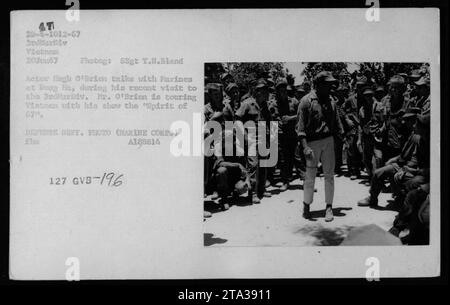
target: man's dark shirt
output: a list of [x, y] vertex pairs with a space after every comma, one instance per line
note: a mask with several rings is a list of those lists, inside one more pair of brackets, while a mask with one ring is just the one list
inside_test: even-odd
[[293, 116], [297, 114], [299, 103], [297, 99], [288, 97], [286, 101], [274, 100], [274, 102], [277, 106], [279, 116], [280, 120], [279, 126], [280, 126], [279, 130], [279, 134], [289, 137], [296, 138], [296, 130], [295, 132], [296, 124], [296, 120], [291, 120], [286, 123], [281, 122], [281, 118], [284, 116]]
[[408, 136], [408, 132], [402, 122], [402, 116], [405, 112], [408, 102], [408, 100], [404, 98], [399, 107], [395, 111], [392, 104], [392, 98], [390, 94], [387, 94], [381, 101], [382, 106], [386, 109], [387, 117], [387, 134], [386, 145], [393, 149], [397, 149], [399, 150], [405, 145]]
[[338, 113], [336, 109], [335, 101], [330, 98], [328, 102], [320, 103], [314, 89], [309, 94], [305, 95], [301, 100], [299, 105], [297, 114], [298, 118], [296, 128], [297, 135], [301, 138], [305, 137], [307, 141], [312, 141], [322, 139], [331, 136], [342, 136], [344, 132], [342, 126]]
[[401, 166], [407, 166], [411, 168], [418, 169], [424, 169], [429, 168], [430, 158], [430, 152], [429, 145], [419, 134], [412, 133], [402, 149], [398, 163]]

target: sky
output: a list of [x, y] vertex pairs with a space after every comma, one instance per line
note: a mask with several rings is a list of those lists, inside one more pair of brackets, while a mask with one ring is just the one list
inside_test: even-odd
[[285, 63], [285, 66], [289, 71], [295, 78], [295, 85], [300, 84], [303, 82], [304, 76], [300, 74], [304, 69], [306, 66], [306, 64], [298, 62], [287, 62], [289, 63]]

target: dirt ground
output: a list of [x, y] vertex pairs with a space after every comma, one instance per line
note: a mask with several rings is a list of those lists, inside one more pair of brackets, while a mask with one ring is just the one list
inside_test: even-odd
[[207, 197], [205, 201], [205, 207], [213, 213], [212, 217], [204, 219], [204, 246], [320, 246], [339, 245], [347, 235], [352, 228], [369, 224], [375, 224], [386, 230], [390, 228], [397, 213], [388, 208], [388, 202], [391, 198], [391, 193], [382, 193], [379, 197], [379, 208], [357, 207], [357, 201], [367, 196], [369, 187], [364, 185], [361, 180], [350, 180], [347, 176], [335, 177], [335, 192], [333, 208], [334, 220], [330, 222], [324, 222], [325, 207], [324, 198], [324, 177], [316, 177], [316, 185], [317, 191], [314, 195], [314, 201], [311, 207], [312, 219], [308, 220], [302, 218], [302, 209], [303, 189], [302, 182], [298, 179], [294, 180], [287, 191], [279, 193], [278, 187], [269, 187], [272, 197], [262, 199], [260, 204], [248, 204], [242, 196], [228, 211], [218, 210], [218, 205]]

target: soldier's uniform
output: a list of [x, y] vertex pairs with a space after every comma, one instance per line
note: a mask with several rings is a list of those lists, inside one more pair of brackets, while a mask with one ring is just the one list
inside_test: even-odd
[[360, 174], [360, 154], [357, 147], [358, 134], [359, 122], [359, 114], [356, 103], [356, 99], [347, 98], [341, 106], [340, 108], [341, 112], [341, 121], [343, 126], [345, 138], [347, 139], [348, 146], [347, 153], [347, 164], [348, 170], [352, 180], [358, 178]]
[[383, 159], [386, 161], [395, 156], [399, 154], [401, 149], [403, 145], [406, 141], [405, 134], [405, 127], [403, 123], [402, 117], [405, 112], [405, 108], [401, 108], [396, 111], [389, 112], [387, 123], [387, 136], [385, 149], [386, 155]]
[[[297, 176], [302, 180], [306, 179], [305, 178], [306, 168], [306, 162], [305, 157], [303, 153], [303, 149], [301, 144], [298, 140], [295, 151], [295, 154], [294, 165], [296, 172]], [[303, 84], [301, 85], [296, 86], [296, 95], [295, 97], [297, 101], [297, 105], [296, 110], [298, 113], [298, 105], [300, 104], [300, 101], [308, 92], [307, 93]]]
[[367, 170], [370, 180], [374, 171], [378, 168], [382, 167], [384, 163], [383, 160], [383, 142], [386, 130], [385, 121], [386, 114], [385, 109], [380, 102], [377, 101], [373, 96], [374, 93], [372, 89], [365, 89], [363, 95], [371, 95], [372, 103], [363, 105], [360, 109], [359, 115], [360, 119], [360, 137], [363, 150], [363, 161]]
[[216, 160], [214, 165], [215, 181], [217, 184], [217, 189], [218, 193], [221, 198], [220, 202], [222, 209], [229, 209], [228, 196], [233, 192], [240, 194], [245, 190], [243, 190], [248, 183], [248, 173], [245, 167], [246, 163], [246, 160], [244, 156], [244, 150], [240, 144], [242, 144], [237, 140], [233, 140], [234, 134], [232, 130], [223, 130], [222, 135], [222, 139], [225, 141], [231, 141], [236, 150], [235, 154], [231, 156], [227, 155], [222, 142], [217, 142], [214, 148]]
[[[225, 117], [229, 116], [229, 108], [224, 105], [222, 98], [220, 95], [221, 101], [215, 101], [211, 98], [210, 94], [219, 91], [222, 95], [220, 84], [214, 83], [208, 83], [206, 87], [208, 90], [207, 96], [208, 94], [209, 99], [208, 103], [204, 105], [204, 115], [205, 127], [204, 134], [205, 138], [210, 137], [211, 131], [207, 127], [206, 123], [211, 120], [217, 121], [223, 126], [225, 121]], [[213, 154], [207, 153], [205, 151], [204, 162], [204, 183], [205, 193], [209, 193], [212, 189], [212, 187], [216, 185], [213, 174], [214, 168], [215, 158]], [[213, 199], [216, 199], [218, 196], [217, 192], [213, 190], [214, 192]], [[213, 142], [209, 148], [207, 149], [214, 150], [214, 146]]]
[[[296, 123], [296, 116], [299, 103], [297, 99], [287, 96], [285, 101], [275, 98], [273, 103], [277, 105], [279, 116], [279, 155], [281, 162], [281, 178], [284, 185], [283, 190], [286, 188], [290, 181], [295, 159], [295, 154], [297, 147], [297, 137], [295, 129]], [[287, 83], [284, 80], [277, 82], [277, 89], [283, 86], [287, 87]], [[282, 118], [285, 116], [292, 117], [287, 122], [283, 122]]]
[[[270, 121], [272, 121], [272, 116], [269, 110], [267, 100], [260, 105], [259, 105], [254, 97], [249, 97], [242, 102], [240, 107], [235, 114], [237, 119], [241, 120], [244, 124], [249, 121], [255, 122], [256, 126], [259, 121], [266, 121], [267, 133], [262, 135], [258, 135], [256, 130], [246, 130], [247, 138], [253, 136], [254, 138], [248, 140], [246, 146], [247, 165], [251, 186], [251, 194], [255, 195], [259, 198], [262, 198], [265, 194], [265, 185], [267, 177], [267, 173], [266, 168], [260, 166], [259, 162], [260, 158], [257, 152], [255, 157], [248, 154], [249, 150], [253, 149], [247, 145], [256, 145], [261, 137], [267, 137], [270, 132]], [[263, 88], [267, 88], [267, 83], [263, 80], [259, 80], [256, 85], [255, 89]], [[255, 201], [253, 197], [253, 203], [259, 203], [259, 201]]]
[[230, 94], [233, 90], [238, 90], [238, 86], [234, 83], [230, 83], [225, 90], [226, 94], [227, 92], [227, 97], [225, 98], [223, 102], [224, 106], [224, 117], [225, 121], [234, 121], [235, 119], [235, 112], [239, 109], [240, 105], [240, 101], [239, 96], [237, 93], [234, 101]]
[[419, 94], [419, 92], [412, 98], [408, 100], [407, 108], [418, 108], [421, 110], [421, 114], [428, 114], [430, 111], [430, 102], [429, 85], [429, 81], [428, 79], [423, 77], [414, 84], [418, 87], [417, 91], [418, 90], [422, 87], [420, 86], [428, 87], [427, 93], [425, 93]]
[[[354, 109], [354, 113], [356, 114], [356, 118], [359, 126], [360, 120], [360, 116], [359, 118], [360, 113], [359, 110], [363, 104], [363, 99], [362, 94], [361, 94], [356, 93], [356, 92], [349, 96], [349, 97], [346, 102], [346, 105], [347, 109]], [[362, 153], [357, 148], [352, 156], [352, 164], [353, 164], [355, 168], [354, 172], [357, 177], [359, 178], [361, 169], [364, 168]], [[356, 134], [353, 139], [355, 147], [357, 147], [358, 133], [357, 131]], [[354, 175], [352, 178], [354, 179]]]
[[[382, 107], [384, 107], [386, 115], [386, 127], [387, 131], [385, 140], [384, 153], [383, 159], [386, 161], [393, 157], [399, 155], [402, 148], [406, 141], [409, 136], [409, 132], [403, 122], [402, 116], [405, 114], [407, 108], [410, 101], [403, 94], [398, 102], [395, 105], [391, 94], [387, 94], [382, 100], [381, 103]], [[390, 81], [401, 82], [404, 80], [395, 75]]]
[[[345, 102], [348, 98], [347, 96], [349, 88], [344, 84], [340, 84], [336, 90], [336, 99], [335, 106], [340, 120], [344, 129], [344, 136], [348, 128], [347, 128], [346, 124], [346, 113], [344, 107]], [[338, 137], [334, 138], [335, 146], [335, 173], [339, 175], [341, 174], [341, 169], [343, 161], [342, 157], [343, 153], [343, 146], [344, 142]]]
[[[270, 112], [272, 117], [272, 121], [280, 122], [280, 116], [277, 103], [276, 104], [275, 95], [276, 94], [272, 93], [269, 94], [269, 99], [267, 103], [269, 111]], [[275, 184], [274, 177], [274, 175], [278, 162], [276, 166], [266, 168], [267, 173], [267, 177], [266, 186], [267, 187]], [[280, 149], [280, 143], [278, 140], [278, 152]], [[273, 92], [276, 90], [273, 86]], [[280, 127], [279, 129], [279, 134], [280, 132]]]

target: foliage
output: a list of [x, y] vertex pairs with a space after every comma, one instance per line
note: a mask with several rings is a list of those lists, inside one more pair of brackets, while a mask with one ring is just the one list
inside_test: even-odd
[[[335, 78], [339, 79], [340, 83], [353, 84], [358, 77], [365, 75], [370, 82], [384, 85], [394, 74], [403, 73], [410, 74], [413, 69], [421, 69], [429, 78], [429, 64], [423, 63], [393, 63], [371, 62], [354, 63], [336, 62], [311, 62], [307, 63], [302, 73], [307, 81], [312, 81], [317, 73], [325, 70], [332, 72]], [[224, 72], [228, 72], [233, 76], [236, 83], [242, 87], [247, 87], [250, 81], [270, 77], [276, 82], [280, 78], [285, 78], [290, 85], [294, 85], [295, 77], [285, 68], [283, 63], [279, 62], [264, 62], [262, 63], [209, 63], [205, 64], [205, 76], [208, 82], [220, 82], [220, 77]], [[348, 70], [350, 64], [358, 68], [350, 74]]]
[[287, 75], [287, 71], [284, 67], [283, 63], [277, 62], [264, 62], [262, 63], [223, 63], [219, 64], [215, 63], [209, 63], [205, 65], [205, 75], [209, 81], [218, 81], [217, 76], [220, 70], [220, 74], [226, 72], [230, 73], [233, 77], [236, 83], [240, 86], [247, 87], [250, 81], [259, 79], [260, 78], [264, 78], [271, 77], [275, 82], [279, 77], [285, 78]]
[[359, 70], [356, 74], [357, 76], [364, 75], [369, 79], [371, 79], [378, 84], [386, 84], [389, 79], [393, 76], [400, 73], [404, 73], [410, 76], [412, 70], [419, 69], [424, 69], [428, 71], [424, 74], [428, 74], [429, 77], [429, 68], [428, 64], [420, 63], [383, 63], [377, 62], [373, 63], [359, 63]]
[[347, 70], [347, 63], [341, 62], [309, 62], [301, 74], [305, 76], [305, 80], [313, 81], [315, 75], [322, 71], [328, 71], [332, 72], [333, 76], [338, 79], [346, 78], [350, 75]]
[[214, 82], [219, 83], [221, 74], [225, 72], [224, 66], [220, 63], [206, 63], [205, 66], [205, 81], [210, 82]]

